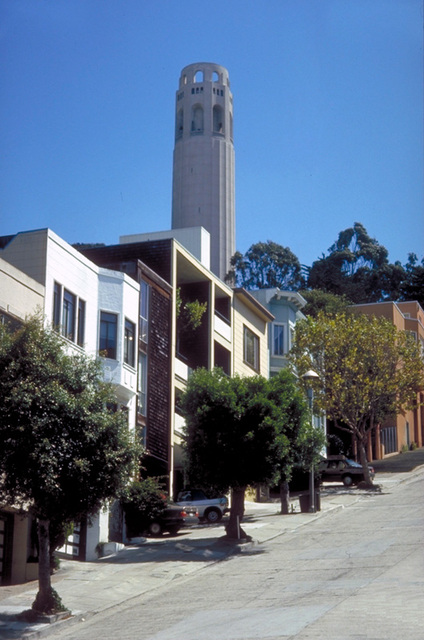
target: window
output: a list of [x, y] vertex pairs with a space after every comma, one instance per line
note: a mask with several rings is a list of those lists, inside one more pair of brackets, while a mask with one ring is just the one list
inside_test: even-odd
[[259, 371], [259, 340], [258, 336], [253, 333], [248, 327], [244, 326], [244, 342], [243, 347], [244, 361], [256, 371]]
[[191, 128], [192, 132], [203, 132], [204, 124], [204, 118], [203, 109], [201, 105], [195, 105], [192, 110], [192, 121]]
[[140, 338], [143, 342], [148, 343], [148, 327], [149, 305], [149, 292], [150, 286], [144, 281], [140, 281], [140, 298], [139, 321], [139, 330]]
[[272, 352], [274, 356], [284, 356], [284, 325], [280, 324], [273, 324], [273, 339]]
[[79, 299], [78, 304], [78, 315], [77, 338], [77, 344], [82, 347], [84, 345], [85, 331], [85, 301]]
[[134, 367], [135, 363], [135, 324], [125, 318], [124, 343], [124, 362], [130, 366]]
[[58, 330], [60, 326], [61, 322], [61, 309], [62, 289], [61, 285], [55, 282], [54, 285], [53, 309], [53, 324], [54, 328]]
[[64, 289], [63, 297], [62, 318], [62, 334], [71, 341], [75, 341], [75, 329], [76, 319], [75, 315], [76, 309], [76, 299], [75, 295]]
[[55, 281], [53, 291], [53, 327], [65, 337], [70, 340], [77, 343], [80, 347], [84, 347], [85, 331], [85, 301], [79, 298], [64, 287]]
[[101, 312], [100, 317], [100, 329], [99, 352], [107, 358], [116, 359], [117, 353], [117, 315], [115, 314], [105, 312]]
[[138, 368], [138, 389], [137, 408], [137, 412], [145, 417], [147, 413], [147, 355], [142, 352], [139, 353]]
[[223, 112], [222, 108], [218, 105], [214, 105], [213, 110], [213, 132], [222, 134], [223, 132]]

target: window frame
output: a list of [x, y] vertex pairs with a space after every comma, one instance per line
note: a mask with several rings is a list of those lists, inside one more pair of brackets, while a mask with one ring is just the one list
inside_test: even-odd
[[[243, 325], [243, 361], [256, 372], [260, 372], [260, 341], [259, 336], [246, 325]], [[252, 357], [250, 359], [249, 347], [253, 348]]]
[[54, 329], [67, 340], [82, 348], [84, 347], [86, 318], [86, 301], [66, 287], [55, 280], [53, 283], [53, 295], [52, 324]]
[[73, 342], [75, 342], [76, 332], [76, 313], [77, 299], [76, 295], [71, 292], [67, 289], [63, 287], [62, 308], [62, 317], [61, 332], [64, 337]]
[[[117, 360], [118, 340], [118, 314], [110, 311], [100, 310], [99, 325], [99, 340], [98, 351], [101, 356], [105, 351], [106, 353], [105, 357], [113, 360]], [[102, 340], [109, 341], [109, 329], [111, 326], [115, 326], [115, 332], [114, 339], [111, 339], [111, 342], [114, 342], [114, 346], [110, 347], [102, 344]], [[108, 330], [106, 336], [102, 337], [102, 326], [107, 326]], [[116, 322], [106, 321], [106, 316], [108, 316], [115, 319]]]
[[148, 342], [148, 325], [149, 321], [150, 301], [150, 285], [144, 280], [140, 280], [140, 287], [139, 310], [139, 337], [146, 345]]
[[[277, 323], [272, 323], [272, 355], [275, 357], [284, 357], [286, 353], [285, 343], [285, 339], [286, 329], [287, 325], [283, 323]], [[276, 337], [275, 333], [277, 329], [281, 331], [282, 335], [279, 336], [279, 341], [281, 349], [277, 353], [276, 348]]]
[[135, 355], [136, 349], [135, 345], [136, 331], [136, 324], [127, 318], [125, 318], [124, 327], [124, 357], [123, 359], [124, 363], [133, 368], [135, 367]]
[[137, 414], [146, 417], [147, 415], [147, 389], [148, 367], [148, 355], [141, 350], [138, 355], [137, 384]]

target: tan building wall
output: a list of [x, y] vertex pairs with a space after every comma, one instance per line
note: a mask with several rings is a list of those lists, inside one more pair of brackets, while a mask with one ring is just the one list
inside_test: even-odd
[[35, 313], [39, 310], [44, 312], [44, 296], [45, 288], [41, 284], [25, 274], [11, 264], [0, 258], [0, 310], [4, 311], [14, 317], [21, 320], [30, 315]]
[[[244, 376], [250, 376], [259, 374], [267, 378], [269, 377], [268, 327], [269, 323], [274, 319], [273, 315], [270, 313], [246, 291], [242, 289], [237, 289], [234, 293], [233, 348], [233, 368], [234, 372]], [[252, 332], [258, 338], [258, 347], [259, 353], [257, 370], [245, 360], [245, 328]]]

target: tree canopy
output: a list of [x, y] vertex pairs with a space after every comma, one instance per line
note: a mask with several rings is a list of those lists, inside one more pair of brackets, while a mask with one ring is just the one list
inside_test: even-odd
[[299, 391], [290, 372], [284, 371], [270, 381], [260, 376], [228, 378], [219, 368], [212, 371], [198, 369], [191, 376], [181, 404], [186, 420], [186, 470], [190, 483], [224, 492], [232, 489], [232, 507], [227, 533], [231, 537], [237, 537], [237, 518], [241, 519], [244, 507], [244, 494], [247, 486], [269, 481], [278, 482], [281, 476], [289, 477], [294, 462], [310, 451], [310, 442], [307, 430], [309, 416], [304, 397]]
[[338, 295], [318, 289], [311, 290], [305, 290], [301, 291], [301, 294], [307, 302], [306, 306], [301, 310], [305, 315], [315, 317], [321, 312], [329, 314], [343, 313], [351, 303], [344, 295]]
[[395, 300], [399, 299], [400, 293], [400, 287], [405, 275], [404, 269], [400, 263], [390, 264], [388, 260], [388, 250], [374, 239], [370, 237], [362, 224], [356, 222], [353, 226], [340, 232], [337, 241], [328, 249], [329, 253], [313, 263], [309, 271], [308, 282], [308, 289], [318, 289], [338, 295], [344, 295], [354, 303], [378, 302], [386, 299]]
[[330, 317], [320, 313], [317, 318], [310, 317], [297, 323], [295, 344], [290, 358], [300, 378], [308, 369], [314, 369], [319, 375], [315, 390], [315, 404], [327, 413], [327, 418], [334, 421], [336, 426], [352, 434], [358, 443], [361, 462], [367, 472], [366, 445], [369, 432], [388, 417], [415, 405], [417, 392], [424, 382], [424, 364], [418, 347], [412, 337], [405, 332], [399, 331], [386, 319], [348, 312]]
[[294, 253], [288, 248], [269, 240], [265, 243], [259, 242], [251, 246], [244, 255], [238, 252], [231, 258], [231, 269], [227, 279], [233, 282], [235, 286], [243, 287], [247, 289], [278, 288], [282, 290], [298, 290], [305, 284], [300, 263]]
[[417, 256], [411, 252], [408, 257], [408, 261], [405, 267], [406, 276], [401, 285], [401, 299], [406, 301], [411, 300], [416, 300], [424, 309], [424, 258], [419, 263]]
[[2, 502], [30, 512], [39, 522], [39, 577], [40, 588], [35, 608], [45, 612], [57, 605], [50, 582], [48, 537], [50, 522], [66, 524], [95, 513], [107, 499], [114, 498], [133, 473], [138, 450], [129, 431], [125, 412], [107, 410], [108, 404], [116, 402], [112, 387], [102, 382], [102, 371], [98, 362], [80, 354], [66, 354], [61, 337], [54, 331], [43, 328], [41, 320], [34, 317], [12, 334], [2, 327], [0, 331], [0, 472], [0, 498]]
[[[307, 308], [306, 313], [316, 313], [318, 307], [323, 305], [322, 293], [335, 295], [353, 304], [377, 302], [388, 300], [416, 300], [424, 306], [424, 258], [419, 262], [416, 254], [410, 254], [406, 264], [389, 262], [387, 249], [371, 236], [360, 222], [355, 222], [352, 227], [340, 231], [337, 239], [324, 254], [309, 267], [301, 265], [298, 258], [290, 249], [272, 241], [254, 243], [244, 254], [236, 252], [231, 260], [231, 267], [226, 279], [230, 284], [251, 290], [276, 287], [282, 290], [302, 291], [303, 296], [306, 291], [319, 293]], [[336, 301], [327, 299], [324, 304], [333, 312]]]

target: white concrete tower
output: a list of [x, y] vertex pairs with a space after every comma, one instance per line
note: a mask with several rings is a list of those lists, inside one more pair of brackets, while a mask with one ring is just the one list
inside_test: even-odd
[[172, 229], [203, 226], [211, 235], [211, 271], [223, 280], [228, 271], [231, 257], [235, 251], [235, 207], [233, 125], [233, 102], [227, 69], [214, 63], [199, 63], [186, 66], [181, 73], [176, 99], [176, 115], [173, 175]]

